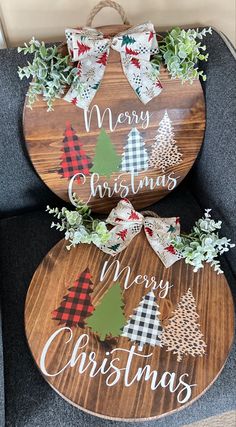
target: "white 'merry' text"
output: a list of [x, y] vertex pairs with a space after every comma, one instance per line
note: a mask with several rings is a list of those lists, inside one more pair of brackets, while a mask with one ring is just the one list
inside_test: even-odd
[[84, 110], [84, 122], [86, 131], [88, 132], [90, 131], [92, 118], [93, 118], [95, 112], [96, 127], [100, 128], [104, 127], [104, 121], [107, 117], [108, 122], [108, 126], [111, 132], [114, 132], [119, 125], [126, 124], [133, 126], [140, 124], [143, 129], [147, 129], [150, 123], [150, 119], [153, 114], [148, 111], [142, 111], [139, 113], [133, 110], [132, 112], [127, 111], [119, 113], [115, 119], [114, 117], [111, 108], [107, 107], [102, 114], [100, 111], [99, 105], [94, 104], [90, 110]]
[[157, 279], [155, 276], [142, 275], [138, 274], [133, 280], [130, 279], [131, 273], [131, 266], [126, 266], [121, 269], [119, 260], [108, 259], [104, 263], [101, 271], [100, 278], [101, 283], [105, 279], [106, 275], [110, 273], [113, 269], [113, 276], [112, 281], [117, 281], [121, 275], [125, 274], [124, 283], [124, 289], [128, 289], [134, 285], [144, 285], [145, 288], [150, 288], [154, 291], [158, 289], [160, 298], [166, 298], [169, 290], [173, 286], [167, 280], [164, 284], [163, 280], [159, 281]]

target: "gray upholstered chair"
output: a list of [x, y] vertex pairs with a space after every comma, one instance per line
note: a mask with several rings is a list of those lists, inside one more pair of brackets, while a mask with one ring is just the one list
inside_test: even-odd
[[[51, 219], [45, 212], [45, 204], [57, 205], [61, 203], [40, 180], [27, 157], [22, 130], [22, 110], [28, 82], [20, 82], [17, 75], [17, 66], [25, 64], [27, 57], [18, 56], [16, 49], [0, 50], [0, 209], [1, 213], [0, 228], [0, 290], [2, 323], [0, 331], [0, 424], [15, 427], [81, 426], [86, 427], [93, 425], [101, 427], [111, 425], [128, 426], [128, 423], [104, 421], [78, 410], [67, 403], [50, 388], [39, 373], [30, 354], [25, 338], [23, 316], [25, 296], [32, 276], [36, 268], [49, 249], [60, 239], [61, 235], [49, 228]], [[189, 175], [176, 191], [156, 204], [154, 208], [159, 214], [164, 216], [181, 215], [183, 224], [188, 229], [207, 206], [213, 208], [213, 216], [223, 219], [223, 232], [236, 243], [236, 66], [235, 53], [229, 43], [218, 33], [214, 31], [212, 36], [207, 36], [207, 45], [210, 55], [208, 64], [204, 64], [208, 78], [207, 82], [203, 84], [207, 109], [207, 124], [204, 143], [198, 159]], [[131, 424], [140, 426], [149, 425], [163, 427], [181, 426], [235, 408], [235, 370], [233, 366], [235, 351], [234, 346], [223, 371], [212, 387], [198, 400], [188, 408], [168, 417], [147, 423]], [[235, 290], [236, 264], [236, 250], [232, 250], [223, 260], [223, 266], [231, 288]]]

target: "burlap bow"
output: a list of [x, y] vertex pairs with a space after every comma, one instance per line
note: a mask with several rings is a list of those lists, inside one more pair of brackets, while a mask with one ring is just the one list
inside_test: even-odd
[[149, 22], [144, 24], [131, 28], [125, 32], [120, 33], [112, 39], [105, 38], [103, 34], [92, 28], [74, 29], [67, 29], [65, 33], [67, 41], [68, 48], [72, 61], [78, 61], [77, 70], [78, 68], [77, 78], [64, 98], [66, 101], [71, 102], [83, 109], [87, 109], [96, 93], [102, 80], [105, 70], [109, 54], [110, 48], [114, 49], [120, 53], [123, 70], [132, 88], [143, 103], [147, 103], [161, 92], [162, 88], [161, 84], [158, 78], [158, 70], [150, 61], [150, 55], [158, 52], [158, 45], [153, 24]]
[[176, 236], [180, 234], [180, 225], [178, 217], [167, 218], [153, 217], [149, 216], [145, 217], [139, 212], [135, 211], [130, 201], [126, 199], [122, 199], [109, 215], [106, 222], [114, 226], [110, 231], [110, 237], [108, 242], [104, 245], [98, 246], [102, 251], [113, 256], [125, 249], [136, 235], [140, 232], [143, 226], [147, 240], [167, 269], [170, 266], [182, 257], [171, 244], [171, 240]]

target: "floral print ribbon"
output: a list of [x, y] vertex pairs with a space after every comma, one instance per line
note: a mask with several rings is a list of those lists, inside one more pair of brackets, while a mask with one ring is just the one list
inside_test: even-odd
[[99, 246], [102, 251], [113, 256], [125, 249], [136, 235], [140, 233], [143, 226], [147, 240], [166, 268], [169, 267], [182, 257], [171, 244], [171, 239], [180, 234], [180, 223], [178, 217], [167, 218], [153, 217], [149, 216], [145, 217], [140, 213], [134, 210], [133, 206], [128, 199], [122, 199], [112, 211], [105, 222], [114, 226], [110, 231], [110, 237], [107, 243]]
[[66, 101], [71, 102], [83, 109], [87, 109], [96, 93], [102, 80], [105, 71], [110, 50], [112, 48], [120, 53], [123, 70], [131, 86], [141, 101], [145, 104], [147, 103], [161, 92], [162, 87], [158, 77], [159, 73], [155, 65], [150, 62], [150, 56], [158, 52], [158, 45], [154, 27], [151, 22], [148, 22], [131, 28], [124, 32], [118, 34], [112, 39], [104, 37], [103, 33], [91, 28], [86, 27], [78, 30], [74, 29], [68, 29], [65, 31], [69, 53], [72, 61], [78, 61], [77, 68], [77, 77], [64, 98]]

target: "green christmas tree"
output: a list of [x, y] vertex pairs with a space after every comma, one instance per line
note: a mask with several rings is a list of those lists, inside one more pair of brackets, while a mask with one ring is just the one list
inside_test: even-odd
[[99, 335], [101, 341], [103, 341], [107, 338], [121, 336], [121, 331], [126, 321], [123, 311], [123, 307], [124, 305], [123, 301], [121, 288], [119, 283], [115, 283], [106, 293], [102, 300], [95, 309], [93, 313], [87, 320], [87, 326], [89, 326], [93, 332]]
[[133, 37], [129, 35], [123, 35], [122, 38], [122, 42], [121, 46], [122, 46], [135, 43], [136, 40]]
[[111, 174], [118, 171], [121, 161], [121, 156], [117, 155], [117, 154], [111, 140], [104, 129], [101, 129], [96, 146], [95, 152], [95, 156], [93, 162], [93, 166], [90, 170], [95, 173], [97, 173], [101, 176], [105, 176], [110, 179]]

